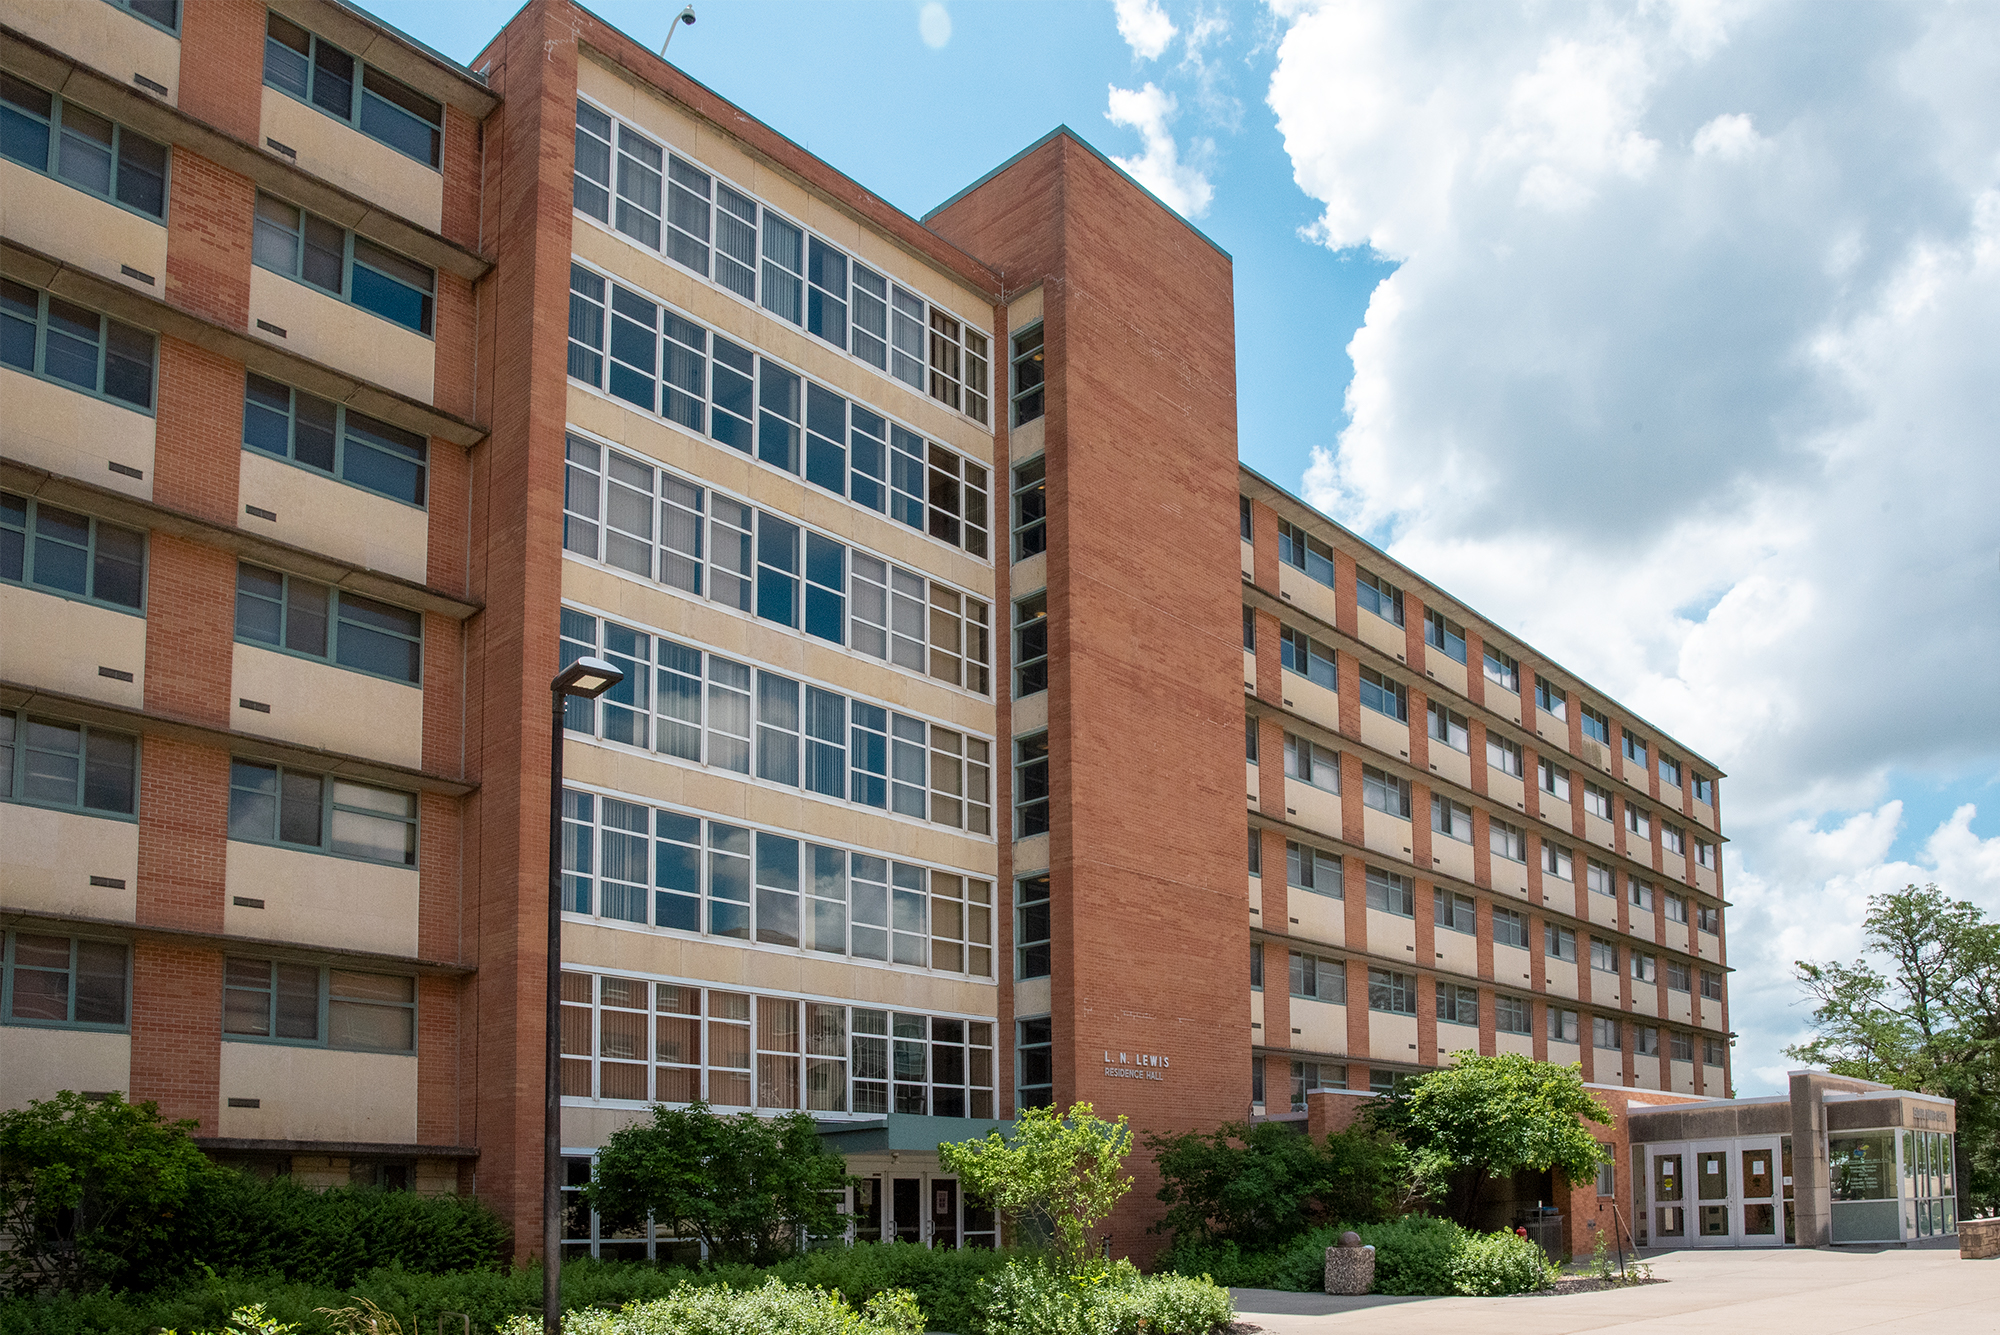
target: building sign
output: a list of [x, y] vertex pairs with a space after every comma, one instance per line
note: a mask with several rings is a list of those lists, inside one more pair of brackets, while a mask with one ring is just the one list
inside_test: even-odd
[[1164, 1071], [1170, 1067], [1170, 1058], [1161, 1054], [1105, 1051], [1103, 1055], [1104, 1063], [1104, 1073], [1107, 1077], [1164, 1081]]

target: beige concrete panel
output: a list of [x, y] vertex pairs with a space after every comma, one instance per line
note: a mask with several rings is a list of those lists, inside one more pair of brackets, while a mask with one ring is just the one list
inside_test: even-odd
[[[1375, 955], [1389, 961], [1391, 967], [1396, 967], [1399, 960], [1404, 968], [1419, 963], [1415, 954], [1415, 924], [1413, 919], [1371, 908], [1365, 909], [1367, 928], [1367, 948]], [[1356, 887], [1356, 893], [1362, 893], [1362, 887]]]
[[1292, 996], [1289, 1007], [1292, 1022], [1288, 1046], [1313, 1052], [1340, 1054], [1347, 1051], [1347, 1006]]
[[1572, 1065], [1580, 1063], [1581, 1055], [1580, 1045], [1550, 1041], [1547, 1046], [1547, 1062], [1559, 1065]]
[[[1046, 417], [1041, 417], [1012, 428], [1009, 434], [1009, 457], [1013, 468], [1045, 452]], [[1011, 516], [1011, 506], [1003, 505], [998, 508], [997, 513], [1004, 516]], [[1007, 485], [1011, 492], [1011, 478]], [[1030, 587], [1024, 583], [1018, 587]]]
[[242, 511], [237, 520], [240, 528], [418, 583], [428, 580], [428, 516], [425, 510], [343, 483], [333, 477], [245, 449], [241, 457], [240, 487], [243, 503], [278, 515], [275, 522]]
[[1689, 954], [1695, 953], [1693, 939], [1696, 933], [1691, 923], [1676, 922], [1670, 919], [1665, 922], [1664, 944], [1670, 948]]
[[1366, 806], [1363, 810], [1363, 842], [1367, 848], [1395, 860], [1407, 862], [1411, 859], [1413, 822], [1400, 819]]
[[1044, 318], [1044, 287], [1038, 282], [1033, 289], [1015, 298], [1007, 305], [1009, 329], [1016, 332]]
[[[1012, 729], [1016, 736], [1041, 730], [1048, 726], [1049, 693], [1045, 689], [1014, 703], [1011, 718]], [[991, 734], [995, 729], [994, 722], [983, 720], [977, 730]]]
[[[8, 802], [0, 804], [0, 901], [9, 909], [80, 916], [113, 921], [132, 921], [136, 918], [138, 823]], [[93, 886], [92, 876], [123, 883], [117, 886]]]
[[1271, 931], [1289, 930], [1292, 935], [1318, 943], [1336, 946], [1345, 946], [1345, 905], [1343, 900], [1296, 887], [1290, 887], [1287, 896], [1288, 922], [1284, 924], [1267, 924]]
[[1579, 747], [1574, 753], [1581, 762], [1605, 774], [1611, 773], [1611, 753], [1608, 748], [1591, 737], [1586, 736], [1581, 739]]
[[1050, 834], [1040, 834], [1016, 839], [1013, 846], [1013, 868], [1017, 876], [1048, 870], [1050, 866]]
[[120, 85], [132, 85], [135, 73], [166, 89], [164, 94], [147, 93], [176, 106], [182, 49], [178, 37], [113, 6], [83, 3], [79, 0], [11, 0], [6, 22], [15, 29], [100, 71]]
[[[1261, 1045], [1264, 1041], [1262, 1031], [1265, 1019], [1264, 992], [1260, 990], [1252, 990], [1250, 994], [1250, 1015], [1252, 1032], [1249, 1041], [1254, 1045]], [[1019, 1003], [1017, 983], [1017, 999], [1015, 1010], [1017, 1014], [1024, 1013]]]
[[1525, 810], [1525, 789], [1521, 780], [1489, 765], [1486, 776], [1490, 799], [1503, 807], [1512, 806], [1517, 812]]
[[48, 1100], [61, 1091], [130, 1093], [131, 1041], [130, 1034], [10, 1025], [0, 1027], [0, 1069], [6, 1076], [0, 1083], [0, 1110], [23, 1109], [32, 1100]]
[[1721, 959], [1721, 951], [1718, 937], [1712, 933], [1695, 930], [1690, 935], [1693, 945], [1693, 953], [1705, 962], [1719, 963]]
[[1263, 883], [1261, 875], [1253, 874], [1247, 877], [1247, 887], [1248, 903], [1251, 910], [1261, 916], [1262, 898], [1262, 887]]
[[1567, 835], [1573, 828], [1573, 818], [1571, 806], [1556, 799], [1545, 791], [1539, 794], [1539, 811], [1541, 820], [1556, 827]]
[[1503, 1032], [1496, 1032], [1494, 1042], [1496, 1055], [1516, 1054], [1533, 1058], [1534, 1041], [1532, 1035]]
[[[1338, 733], [1340, 729], [1339, 698], [1335, 692], [1295, 672], [1281, 670], [1281, 698], [1284, 704], [1331, 732]], [[1363, 736], [1367, 737], [1367, 729], [1364, 721]]]
[[1723, 1066], [1703, 1064], [1703, 1085], [1709, 1097], [1718, 1097], [1720, 1092], [1725, 1088], [1725, 1071]]
[[[6, 367], [0, 367], [0, 453], [9, 459], [151, 501], [157, 424], [154, 417]], [[141, 472], [141, 479], [110, 470], [112, 462]]]
[[[18, 585], [0, 585], [0, 672], [11, 681], [135, 709], [143, 707], [147, 621], [142, 617]], [[120, 681], [100, 674], [100, 667], [131, 674], [132, 681]]]
[[1675, 990], [1670, 988], [1668, 992], [1668, 1006], [1665, 1018], [1669, 1021], [1685, 1025], [1693, 1024], [1692, 993]]
[[1287, 781], [1284, 786], [1287, 817], [1299, 824], [1333, 839], [1343, 838], [1341, 799], [1338, 795], [1302, 782]]
[[1434, 955], [1436, 968], [1466, 977], [1478, 977], [1477, 938], [1471, 934], [1450, 930], [1439, 929], [1434, 932]]
[[1645, 942], [1652, 942], [1655, 938], [1654, 914], [1635, 908], [1629, 908], [1627, 930], [1629, 934]]
[[1633, 1003], [1633, 1010], [1636, 1014], [1652, 1018], [1659, 1018], [1658, 990], [1655, 986], [1635, 980], [1629, 980]]
[[1254, 581], [1255, 576], [1254, 553], [1254, 547], [1250, 540], [1240, 540], [1241, 573], [1244, 579]]
[[1474, 852], [1471, 844], [1447, 837], [1434, 831], [1431, 842], [1434, 868], [1446, 875], [1468, 882], [1474, 879], [1475, 869]]
[[835, 999], [866, 1005], [887, 1005], [987, 1018], [997, 1016], [998, 990], [992, 981], [852, 960], [775, 947], [703, 939], [636, 928], [570, 921], [565, 926], [564, 962], [568, 968], [696, 981], [725, 987]]
[[[1574, 1000], [1578, 997], [1577, 966], [1567, 961], [1545, 958], [1545, 991], [1550, 995]], [[1584, 947], [1585, 943], [1580, 941], [1579, 946]]]
[[[0, 226], [9, 240], [29, 246], [151, 297], [161, 296], [166, 275], [167, 228], [164, 224], [6, 159], [0, 159]], [[123, 274], [121, 266], [129, 266], [155, 279], [150, 284]]]
[[1534, 724], [1537, 737], [1543, 741], [1545, 749], [1568, 753], [1569, 727], [1567, 721], [1538, 708], [1536, 708]]
[[[790, 474], [578, 385], [568, 386], [569, 423], [632, 454], [638, 454], [690, 478], [732, 493], [737, 497], [796, 518], [892, 560], [954, 584], [990, 601], [995, 585], [992, 564], [866, 508], [849, 503]], [[989, 497], [995, 485], [989, 476]], [[1033, 586], [1015, 586], [1031, 592]]]
[[1711, 831], [1717, 829], [1717, 824], [1714, 810], [1712, 806], [1702, 802], [1697, 798], [1691, 805], [1694, 820], [1700, 825]]
[[[310, 286], [261, 267], [251, 267], [249, 335], [363, 378], [427, 404], [433, 401], [436, 357], [434, 341]], [[260, 320], [287, 331], [282, 338], [260, 327]]]
[[1527, 864], [1496, 855], [1490, 858], [1491, 881], [1493, 889], [1525, 895], [1528, 885], [1528, 871]]
[[[1626, 756], [1621, 748], [1615, 756], [1615, 775], [1641, 793], [1646, 793], [1649, 789], [1649, 774], [1647, 765], [1641, 764]], [[1653, 751], [1649, 748], [1648, 752], [1649, 758]]]
[[1445, 780], [1463, 789], [1471, 789], [1471, 759], [1467, 753], [1458, 751], [1432, 738], [1428, 751], [1431, 770]]
[[1243, 653], [1243, 681], [1246, 692], [1254, 694], [1256, 689], [1257, 673], [1257, 655], [1253, 652], [1246, 649]]
[[1279, 595], [1282, 600], [1290, 602], [1330, 625], [1336, 625], [1337, 595], [1333, 589], [1311, 578], [1303, 571], [1288, 563], [1279, 562]]
[[1426, 675], [1462, 698], [1468, 694], [1468, 668], [1441, 652], [1427, 647], [1426, 660]]
[[1400, 661], [1404, 659], [1407, 646], [1405, 629], [1365, 609], [1360, 609], [1358, 616], [1359, 637], [1362, 641]]
[[1364, 744], [1392, 757], [1407, 759], [1409, 754], [1410, 736], [1409, 725], [1364, 706], [1360, 711], [1360, 735]]
[[1015, 980], [1013, 1012], [1016, 1016], [1036, 1016], [1050, 1014], [1052, 1006], [1052, 980], [1046, 977]]
[[1670, 1059], [1671, 1079], [1669, 1088], [1674, 1092], [1691, 1095], [1695, 1093], [1693, 1063]]
[[1634, 1084], [1636, 1088], [1658, 1090], [1663, 1088], [1660, 1078], [1657, 1056], [1636, 1056], [1634, 1064]]
[[[1703, 892], [1713, 897], [1719, 896], [1716, 873], [1712, 870], [1695, 863], [1695, 885]], [[1670, 864], [1666, 869], [1670, 872], [1674, 870]]]
[[[411, 768], [422, 767], [422, 691], [416, 687], [247, 644], [234, 643], [231, 726], [241, 731]], [[244, 709], [243, 698], [270, 705], [270, 713]]]
[[1017, 598], [1047, 587], [1047, 555], [1044, 551], [1012, 564], [1010, 587]]
[[1601, 926], [1616, 928], [1618, 915], [1618, 902], [1616, 897], [1592, 891], [1587, 896], [1590, 921]]
[[[277, 1139], [406, 1144], [417, 1142], [417, 1058], [412, 1054], [358, 1052], [278, 1044], [224, 1041], [221, 1045], [218, 1135], [228, 1138]], [[257, 1099], [258, 1108], [228, 1107], [230, 1099]]]
[[605, 1144], [617, 1130], [651, 1118], [650, 1108], [607, 1105], [576, 1105], [566, 1099], [560, 1113], [562, 1146], [566, 1149], [595, 1149]]
[[1417, 1060], [1418, 1023], [1415, 1016], [1372, 1011], [1369, 1016], [1370, 1026], [1370, 1055], [1379, 1059], [1408, 1062]]
[[1585, 840], [1596, 846], [1616, 851], [1616, 829], [1611, 822], [1586, 812], [1585, 817]]
[[1510, 988], [1529, 987], [1532, 981], [1530, 952], [1526, 948], [1497, 944], [1493, 945], [1493, 980], [1501, 986]]
[[1253, 807], [1258, 803], [1259, 793], [1259, 765], [1255, 762], [1246, 761], [1246, 795], [1248, 803]]
[[278, 90], [263, 86], [260, 133], [296, 151], [295, 165], [433, 232], [442, 230], [442, 173]]
[[[415, 869], [232, 840], [227, 844], [224, 930], [227, 934], [408, 956], [418, 955], [418, 873]], [[244, 899], [261, 902], [262, 908], [242, 905]]]

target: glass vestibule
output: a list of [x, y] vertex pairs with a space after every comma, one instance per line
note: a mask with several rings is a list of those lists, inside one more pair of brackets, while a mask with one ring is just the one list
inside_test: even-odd
[[1829, 1137], [1832, 1242], [1905, 1241], [1956, 1232], [1956, 1205], [1953, 1172], [1954, 1137], [1948, 1133], [1883, 1128], [1845, 1132]]

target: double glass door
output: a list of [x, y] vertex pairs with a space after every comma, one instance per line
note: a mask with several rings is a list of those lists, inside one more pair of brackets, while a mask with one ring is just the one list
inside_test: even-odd
[[1651, 1231], [1655, 1246], [1777, 1246], [1785, 1243], [1781, 1148], [1777, 1137], [1660, 1146], [1650, 1151], [1652, 1208]]

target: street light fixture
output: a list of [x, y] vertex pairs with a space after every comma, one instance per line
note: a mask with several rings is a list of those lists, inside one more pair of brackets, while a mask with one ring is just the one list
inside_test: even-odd
[[544, 1167], [544, 1293], [543, 1310], [545, 1335], [561, 1335], [560, 1272], [562, 1163], [560, 1137], [562, 838], [563, 761], [566, 700], [572, 696], [592, 701], [624, 681], [624, 671], [602, 658], [586, 656], [568, 665], [552, 682], [546, 1005]]
[[659, 54], [663, 59], [666, 55], [672, 37], [679, 26], [684, 25], [692, 25], [697, 21], [693, 4], [687, 4], [677, 16], [675, 21], [671, 23], [666, 37], [662, 44]]

